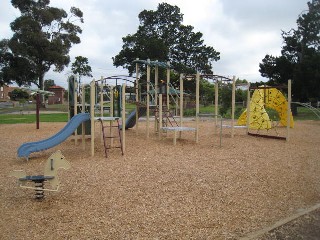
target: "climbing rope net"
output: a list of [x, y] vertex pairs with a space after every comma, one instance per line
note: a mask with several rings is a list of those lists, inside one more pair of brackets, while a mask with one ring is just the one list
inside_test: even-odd
[[[281, 136], [281, 126], [287, 126], [288, 112], [288, 103], [285, 97], [280, 90], [275, 87], [263, 86], [252, 88], [250, 90], [254, 90], [249, 106], [249, 129], [256, 130], [256, 133], [248, 133], [254, 135], [259, 135], [274, 138], [284, 139], [286, 138]], [[245, 125], [247, 120], [247, 110], [242, 113], [242, 114], [238, 120], [238, 125]], [[293, 119], [291, 114], [290, 117], [290, 127], [293, 127]]]

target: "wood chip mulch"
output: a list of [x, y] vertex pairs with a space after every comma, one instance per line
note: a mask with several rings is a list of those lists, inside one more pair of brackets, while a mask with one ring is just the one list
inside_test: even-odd
[[[290, 131], [290, 142], [247, 136], [244, 129], [236, 129], [234, 138], [230, 138], [230, 129], [223, 129], [222, 148], [219, 147], [219, 137], [215, 133], [213, 121], [200, 122], [199, 143], [195, 145], [193, 132], [185, 132], [173, 147], [171, 131], [160, 140], [152, 131], [148, 140], [145, 134], [145, 123], [141, 122], [138, 135], [134, 128], [126, 132], [126, 151], [123, 157], [119, 149], [112, 149], [106, 159], [97, 126], [96, 150], [93, 158], [90, 154], [90, 140], [86, 141], [86, 150], [82, 149], [81, 142], [77, 145], [70, 139], [55, 147], [42, 152], [32, 154], [29, 161], [15, 157], [18, 148], [23, 142], [36, 141], [49, 137], [62, 129], [65, 123], [41, 123], [39, 131], [35, 129], [35, 124], [0, 125], [0, 167], [0, 239], [238, 239], [250, 233], [269, 226], [278, 221], [293, 214], [299, 209], [320, 203], [320, 121], [305, 121], [295, 122], [295, 128]], [[41, 201], [34, 199], [34, 190], [18, 188], [16, 179], [7, 175], [13, 170], [24, 170], [30, 175], [42, 174], [46, 159], [56, 150], [60, 150], [72, 166], [69, 170], [58, 172], [61, 183], [60, 192], [45, 192], [45, 198]], [[188, 126], [193, 127], [195, 122], [188, 122]], [[149, 130], [153, 130], [152, 123]]]

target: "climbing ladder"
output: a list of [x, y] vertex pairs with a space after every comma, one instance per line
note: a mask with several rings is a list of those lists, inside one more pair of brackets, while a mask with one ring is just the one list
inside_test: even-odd
[[[115, 148], [120, 148], [121, 150], [122, 155], [124, 155], [123, 151], [121, 134], [121, 130], [120, 126], [119, 119], [118, 117], [99, 117], [97, 120], [101, 123], [101, 127], [103, 139], [104, 146], [106, 159], [108, 157], [107, 153], [108, 149]], [[119, 139], [119, 141], [120, 147], [119, 145], [115, 146], [112, 144], [114, 144], [113, 139]], [[113, 129], [116, 129], [117, 133], [115, 135]], [[105, 125], [104, 126], [104, 122], [109, 122]], [[108, 136], [107, 130], [109, 130], [109, 134]], [[109, 145], [108, 143], [108, 138], [110, 141]]]
[[[162, 126], [167, 127], [171, 126], [172, 127], [179, 127], [179, 125], [172, 113], [170, 112], [166, 106], [163, 106], [162, 117]], [[155, 116], [155, 118], [158, 124], [160, 123], [159, 114], [159, 109], [158, 107], [154, 110]]]

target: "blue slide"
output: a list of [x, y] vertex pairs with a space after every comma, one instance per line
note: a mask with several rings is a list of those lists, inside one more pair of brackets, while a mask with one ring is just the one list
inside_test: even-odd
[[[128, 129], [134, 127], [136, 123], [136, 110], [132, 111], [134, 112], [131, 112], [126, 121], [126, 125], [125, 128]], [[139, 107], [138, 117], [140, 118], [140, 117], [145, 115], [146, 113], [146, 107]]]
[[72, 117], [69, 122], [68, 122], [64, 128], [54, 135], [47, 139], [35, 142], [28, 142], [21, 145], [18, 149], [18, 157], [24, 157], [29, 158], [30, 153], [42, 151], [53, 147], [63, 142], [64, 141], [71, 135], [75, 132], [79, 125], [86, 121], [90, 121], [90, 114], [88, 113], [81, 113]]

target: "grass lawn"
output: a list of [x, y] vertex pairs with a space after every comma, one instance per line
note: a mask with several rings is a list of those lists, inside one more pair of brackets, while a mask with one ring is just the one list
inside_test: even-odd
[[[36, 104], [32, 103], [26, 103], [24, 104], [19, 106], [2, 108], [0, 106], [0, 114], [4, 114], [13, 112], [28, 111], [35, 111], [36, 109]], [[49, 105], [45, 108], [41, 108], [40, 111], [53, 111], [68, 112], [68, 105], [66, 104], [55, 104], [53, 105]]]
[[[320, 120], [316, 115], [316, 114], [309, 109], [305, 107], [298, 107], [298, 115], [296, 116], [294, 116], [294, 120]], [[319, 113], [318, 114], [319, 116]]]
[[[28, 123], [35, 123], [36, 121], [36, 115], [34, 114], [0, 114], [0, 124], [5, 124]], [[41, 114], [41, 111], [40, 113], [40, 122], [67, 122], [68, 120], [68, 114], [67, 112], [63, 113], [51, 113]], [[310, 109], [303, 107], [298, 107], [298, 115], [294, 116], [294, 120], [319, 120], [319, 119]], [[214, 106], [207, 106], [205, 107], [200, 107], [200, 113], [214, 113]], [[126, 108], [128, 112], [130, 112], [134, 109], [135, 105], [133, 104], [127, 104]], [[55, 107], [50, 109], [46, 109], [46, 111], [61, 110], [64, 108], [62, 104], [59, 108]], [[191, 116], [195, 116], [194, 115], [195, 112], [190, 112]]]
[[[1, 114], [0, 117], [0, 124], [7, 124], [26, 123], [35, 123], [36, 121], [36, 115], [34, 114]], [[40, 112], [40, 122], [67, 122], [68, 120], [68, 114], [66, 113], [43, 114], [42, 114]]]

